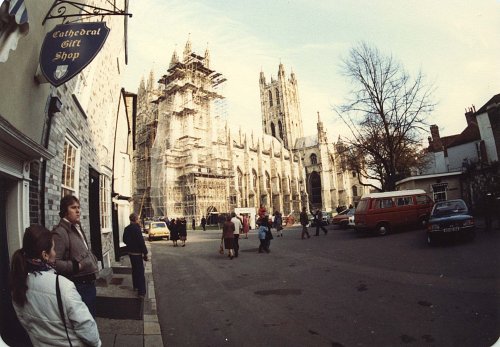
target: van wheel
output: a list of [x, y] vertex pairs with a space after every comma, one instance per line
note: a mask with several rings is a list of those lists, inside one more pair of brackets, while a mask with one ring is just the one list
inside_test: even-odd
[[390, 231], [390, 229], [389, 224], [385, 223], [382, 223], [377, 226], [377, 228], [378, 234], [382, 236], [387, 235]]

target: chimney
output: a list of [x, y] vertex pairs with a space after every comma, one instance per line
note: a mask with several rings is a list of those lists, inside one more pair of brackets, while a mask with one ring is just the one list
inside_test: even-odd
[[471, 123], [476, 123], [474, 115], [476, 111], [474, 105], [471, 106], [473, 107], [468, 108], [466, 111], [465, 115], [468, 127]]
[[431, 125], [430, 128], [432, 139], [432, 147], [434, 151], [441, 151], [443, 147], [443, 145], [440, 137], [439, 130], [438, 126], [434, 124], [435, 125]]

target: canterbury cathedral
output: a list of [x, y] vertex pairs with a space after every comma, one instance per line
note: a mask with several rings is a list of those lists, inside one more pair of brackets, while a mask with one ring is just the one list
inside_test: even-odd
[[261, 113], [263, 135], [259, 136], [229, 129], [223, 92], [226, 79], [222, 73], [214, 69], [208, 48], [201, 56], [193, 51], [189, 39], [181, 55], [174, 51], [168, 68], [159, 80], [155, 81], [152, 71], [147, 81], [142, 80], [138, 89], [134, 160], [134, 205], [142, 217], [160, 216], [193, 218], [198, 222], [202, 216], [213, 217], [220, 213], [232, 212], [236, 208], [258, 208], [263, 205], [270, 211], [279, 211], [285, 215], [293, 214], [297, 218], [302, 208], [332, 211], [338, 206], [354, 205], [367, 190], [359, 182], [355, 173], [350, 171], [342, 155], [342, 143], [330, 143], [319, 114], [307, 116], [307, 122], [317, 121], [317, 133], [304, 137], [297, 78], [293, 72], [288, 77], [283, 65], [279, 64], [277, 77], [268, 79], [262, 71], [259, 76]]

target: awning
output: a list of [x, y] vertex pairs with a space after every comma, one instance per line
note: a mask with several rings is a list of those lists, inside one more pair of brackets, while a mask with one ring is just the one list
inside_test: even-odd
[[28, 23], [28, 15], [26, 7], [24, 0], [7, 0], [5, 1], [10, 2], [9, 7], [9, 14], [14, 17], [17, 24], [21, 25], [27, 23]]
[[24, 0], [0, 0], [0, 63], [7, 61], [10, 50], [15, 50], [19, 39], [27, 34], [29, 30], [28, 14]]

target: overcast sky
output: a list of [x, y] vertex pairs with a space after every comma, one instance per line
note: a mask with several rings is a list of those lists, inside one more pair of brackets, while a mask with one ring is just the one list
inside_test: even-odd
[[228, 80], [223, 88], [227, 100], [228, 119], [233, 128], [261, 134], [261, 118], [259, 84], [259, 74], [262, 70], [269, 82], [271, 76], [276, 77], [279, 63], [283, 63], [287, 77], [293, 69], [298, 82], [305, 136], [315, 132], [318, 110], [333, 142], [342, 131], [342, 124], [332, 111], [332, 105], [342, 103], [348, 95], [350, 84], [339, 72], [341, 58], [347, 56], [350, 48], [362, 40], [397, 58], [413, 76], [421, 69], [429, 82], [435, 84], [437, 90], [434, 96], [439, 105], [429, 119], [429, 124], [438, 124], [442, 136], [460, 133], [466, 125], [464, 114], [465, 108], [475, 105], [477, 110], [494, 95], [500, 93], [500, 0], [441, 0], [395, 1], [311, 0], [249, 0], [142, 0], [130, 2], [130, 12], [134, 15], [129, 21], [128, 43], [129, 51], [125, 87], [128, 91], [136, 92], [141, 78], [153, 70], [156, 79], [165, 74], [174, 48], [180, 56], [189, 36], [194, 50], [202, 56], [208, 44], [211, 55], [211, 68], [221, 72]]

